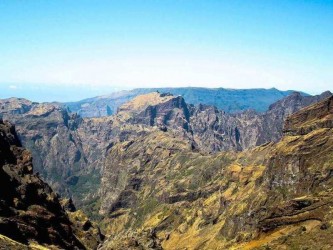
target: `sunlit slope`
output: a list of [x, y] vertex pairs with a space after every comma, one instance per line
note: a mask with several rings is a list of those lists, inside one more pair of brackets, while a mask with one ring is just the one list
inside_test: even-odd
[[[332, 200], [333, 128], [330, 122], [323, 126], [314, 126], [305, 133], [286, 134], [278, 143], [269, 143], [241, 153], [229, 153], [207, 154], [193, 151], [187, 141], [178, 139], [165, 132], [156, 131], [147, 136], [118, 144], [111, 150], [105, 168], [111, 174], [103, 178], [102, 185], [102, 211], [106, 216], [103, 224], [112, 237], [104, 244], [105, 249], [121, 247], [147, 247], [151, 244], [164, 249], [249, 249], [270, 246], [274, 249], [289, 249], [293, 247], [308, 246], [311, 250], [319, 246], [327, 250], [333, 243], [331, 237], [331, 223], [333, 219]], [[315, 110], [318, 114], [318, 107], [329, 107], [321, 111], [321, 119], [331, 120], [332, 104], [332, 97], [322, 102], [302, 111], [289, 118], [289, 120], [299, 119], [300, 113], [304, 112], [303, 116], [313, 117], [309, 114]], [[298, 129], [308, 125], [306, 119], [295, 123]]]

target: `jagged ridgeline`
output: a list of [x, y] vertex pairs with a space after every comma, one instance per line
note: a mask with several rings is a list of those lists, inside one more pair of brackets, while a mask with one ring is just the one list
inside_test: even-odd
[[[108, 236], [101, 249], [250, 249], [267, 245], [275, 249], [278, 245], [282, 249], [303, 245], [305, 238], [309, 241], [309, 247], [316, 246], [316, 237], [324, 237], [322, 247], [329, 246], [330, 220], [330, 202], [332, 147], [332, 93], [326, 92], [317, 96], [305, 96], [298, 93], [293, 93], [271, 104], [265, 112], [247, 111], [229, 113], [207, 104], [189, 105], [184, 98], [167, 93], [153, 92], [139, 96], [119, 106], [116, 115], [95, 118], [82, 118], [78, 115], [70, 113], [61, 103], [33, 103], [27, 100], [13, 98], [0, 101], [0, 110], [4, 118], [16, 124], [18, 137], [31, 152], [36, 172], [64, 197], [72, 197], [76, 205], [98, 222]], [[87, 227], [98, 233], [97, 226], [86, 226], [93, 224], [81, 213], [76, 212], [75, 221], [80, 221], [76, 235], [80, 243], [84, 237], [80, 230]], [[67, 216], [73, 214], [67, 211]]]

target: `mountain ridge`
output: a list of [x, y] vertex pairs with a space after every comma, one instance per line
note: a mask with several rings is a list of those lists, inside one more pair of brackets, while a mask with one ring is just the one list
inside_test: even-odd
[[[302, 244], [301, 237], [308, 237], [313, 241], [317, 235], [331, 232], [330, 222], [333, 216], [323, 213], [331, 207], [331, 191], [322, 187], [331, 187], [332, 131], [333, 96], [329, 91], [317, 96], [303, 96], [299, 93], [294, 93], [271, 105], [267, 112], [259, 113], [252, 110], [231, 114], [208, 105], [195, 106], [187, 103], [182, 96], [176, 96], [166, 93], [155, 92], [139, 96], [119, 107], [117, 115], [95, 118], [82, 118], [76, 114], [71, 114], [62, 105], [55, 103], [34, 103], [21, 99], [0, 100], [0, 110], [5, 119], [10, 119], [16, 123], [18, 136], [14, 137], [30, 148], [43, 177], [45, 173], [51, 184], [65, 196], [73, 197], [74, 202], [99, 222], [109, 237], [100, 249], [179, 249], [187, 247], [195, 249], [226, 248], [251, 249], [265, 244], [272, 247], [281, 245]], [[83, 243], [84, 238], [94, 246], [103, 239], [93, 225], [86, 234], [81, 230], [92, 224], [86, 216], [75, 210], [69, 201], [62, 205], [70, 210], [65, 215], [75, 226], [71, 227]], [[279, 235], [282, 231], [292, 236], [283, 241]], [[299, 228], [305, 228], [306, 234], [300, 234]], [[325, 240], [321, 245], [326, 246], [331, 243]], [[90, 236], [93, 231], [97, 236]]]
[[[153, 92], [170, 93], [174, 95], [182, 95], [188, 103], [196, 105], [201, 104], [213, 105], [220, 109], [233, 113], [246, 110], [247, 109], [253, 109], [262, 112], [266, 111], [269, 105], [274, 102], [292, 93], [292, 90], [285, 91], [281, 91], [274, 88], [268, 89], [236, 89], [214, 88], [192, 87], [185, 87], [181, 88], [140, 88], [112, 93], [112, 94], [85, 99], [77, 102], [65, 103], [64, 105], [69, 108], [72, 112], [76, 112], [83, 117], [97, 117], [111, 115], [116, 113], [118, 107], [136, 96]], [[303, 96], [308, 94], [302, 93]]]
[[186, 103], [183, 97], [153, 92], [154, 98], [167, 98], [167, 101], [153, 105], [145, 105], [136, 110], [122, 110], [116, 115], [97, 118], [82, 118], [76, 114], [71, 114], [62, 105], [55, 103], [45, 103], [39, 104], [20, 99], [0, 100], [0, 112], [4, 118], [12, 121], [16, 126], [18, 134], [24, 146], [32, 152], [35, 169], [52, 187], [64, 197], [72, 197], [74, 201], [79, 207], [83, 207], [89, 215], [97, 216], [98, 206], [98, 192], [104, 161], [108, 151], [117, 143], [129, 140], [148, 133], [153, 130], [159, 130], [170, 133], [175, 136], [191, 142], [191, 147], [197, 150], [212, 153], [223, 151], [241, 151], [271, 141], [276, 141], [281, 138], [284, 120], [288, 115], [306, 105], [326, 97], [329, 93], [313, 97], [304, 97], [300, 94], [294, 94], [285, 98], [270, 110], [263, 114], [252, 111], [246, 111], [236, 114], [230, 114], [208, 105], [195, 106]]

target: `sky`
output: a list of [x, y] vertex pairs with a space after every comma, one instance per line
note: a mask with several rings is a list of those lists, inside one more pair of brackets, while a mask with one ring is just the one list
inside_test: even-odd
[[69, 101], [108, 93], [116, 90], [143, 87], [183, 87], [190, 86], [236, 88], [277, 88], [283, 90], [292, 89], [314, 94], [333, 89], [333, 0], [269, 0], [199, 0], [71, 0], [46, 1], [42, 0], [1, 0], [0, 5], [0, 99], [17, 94], [37, 100], [50, 100]]

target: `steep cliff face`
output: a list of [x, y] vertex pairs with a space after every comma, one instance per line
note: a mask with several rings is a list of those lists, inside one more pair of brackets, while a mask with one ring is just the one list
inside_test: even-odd
[[[268, 213], [261, 217], [258, 226], [264, 240], [270, 239], [270, 235], [274, 232], [278, 231], [291, 230], [291, 236], [282, 237], [273, 241], [268, 244], [273, 248], [280, 245], [291, 246], [297, 247], [302, 246], [312, 249], [322, 248], [323, 249], [329, 249], [333, 243], [332, 238], [327, 236], [332, 233], [331, 225], [333, 220], [332, 201], [332, 195], [333, 181], [332, 176], [333, 148], [333, 126], [332, 122], [333, 118], [333, 96], [321, 102], [308, 107], [288, 117], [284, 127], [285, 135], [282, 140], [271, 149], [271, 156], [267, 163], [267, 170], [265, 174], [266, 178], [264, 184], [266, 189], [269, 190], [266, 205]], [[302, 225], [301, 229], [298, 225]]]
[[210, 152], [234, 150], [238, 151], [248, 149], [272, 141], [277, 141], [282, 137], [282, 133], [284, 121], [288, 116], [304, 107], [324, 99], [332, 95], [329, 91], [317, 96], [303, 96], [299, 93], [295, 93], [271, 105], [268, 111], [264, 113], [258, 113], [251, 110], [235, 114], [229, 114], [210, 106], [199, 105], [198, 108], [193, 108], [190, 124], [193, 131], [194, 139], [201, 149]]
[[155, 92], [139, 96], [121, 106], [117, 113], [117, 117], [120, 117], [120, 119], [128, 123], [135, 124], [141, 124], [149, 126], [158, 126], [162, 128], [166, 126], [172, 129], [178, 130], [177, 129], [189, 131], [189, 118], [190, 116], [188, 106], [183, 98], [179, 96], [174, 96], [170, 94], [161, 94], [158, 92]]
[[305, 97], [298, 93], [294, 93], [271, 106], [267, 112], [263, 113], [258, 113], [254, 111], [247, 111], [236, 114], [230, 114], [211, 106], [203, 105], [195, 106], [187, 104], [181, 96], [173, 96], [169, 94], [162, 94], [156, 92], [139, 96], [120, 107], [117, 116], [126, 123], [135, 124], [142, 124], [148, 126], [156, 126], [163, 130], [171, 129], [178, 134], [192, 139], [192, 143], [199, 149], [208, 152], [214, 152], [234, 150], [239, 151], [257, 146], [267, 142], [279, 140], [282, 136], [283, 124], [287, 116], [295, 112], [301, 108], [317, 102], [330, 96], [331, 92], [326, 92], [318, 96], [309, 96]]
[[104, 222], [111, 235], [104, 245], [104, 249], [118, 249], [121, 245], [131, 249], [261, 249], [301, 249], [301, 247], [329, 249], [333, 243], [329, 236], [332, 232], [333, 212], [331, 208], [333, 183], [332, 174], [333, 150], [332, 97], [288, 117], [285, 127], [286, 133], [279, 142], [266, 144], [243, 152], [229, 152], [210, 154], [193, 150], [191, 141], [180, 139], [168, 131], [164, 132], [157, 129], [142, 137], [129, 141], [116, 144], [110, 151], [106, 161], [104, 172], [115, 174], [104, 175], [101, 191], [103, 196], [101, 211], [106, 215]]
[[[118, 116], [87, 119], [82, 119], [75, 114], [71, 115], [62, 107], [56, 104], [45, 104], [33, 103], [23, 99], [12, 98], [0, 101], [1, 109], [1, 113], [4, 118], [16, 123], [18, 135], [25, 146], [32, 152], [34, 165], [36, 166], [35, 171], [40, 173], [43, 179], [49, 182], [53, 188], [64, 196], [72, 197], [75, 203], [84, 208], [89, 212], [93, 212], [95, 209], [96, 194], [100, 184], [100, 173], [107, 150], [113, 146], [117, 142], [130, 139], [145, 133], [145, 131], [150, 129], [150, 125], [145, 125], [144, 121], [129, 121], [121, 117], [121, 111]], [[169, 109], [169, 113], [173, 112], [173, 105]], [[165, 97], [171, 99], [171, 97]]]
[[0, 193], [0, 234], [7, 237], [24, 244], [34, 243], [44, 245], [53, 245], [67, 249], [85, 249], [85, 247], [75, 236], [72, 230], [72, 225], [67, 215], [60, 204], [58, 196], [53, 192], [49, 186], [40, 179], [38, 175], [33, 174], [32, 160], [29, 152], [22, 148], [13, 126], [6, 122], [0, 121], [0, 180], [2, 187]]
[[[32, 103], [26, 100], [14, 98], [0, 101], [1, 111], [3, 118], [16, 124], [17, 132], [23, 146], [29, 149], [33, 156], [33, 163], [35, 167], [35, 171], [40, 173], [43, 179], [48, 182], [58, 192], [65, 196], [73, 195], [77, 186], [78, 176], [82, 176], [91, 175], [94, 170], [93, 166], [85, 156], [82, 144], [81, 139], [77, 133], [77, 129], [82, 122], [81, 118], [75, 115], [70, 115], [67, 110], [56, 104], [49, 103], [47, 104]], [[74, 195], [77, 201], [84, 199], [87, 194], [83, 192], [80, 194]]]

